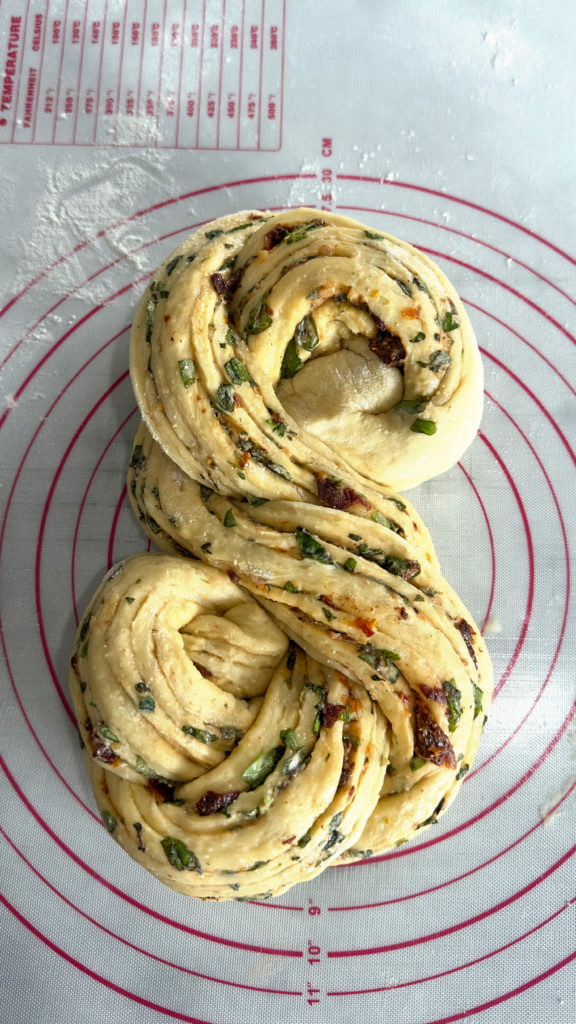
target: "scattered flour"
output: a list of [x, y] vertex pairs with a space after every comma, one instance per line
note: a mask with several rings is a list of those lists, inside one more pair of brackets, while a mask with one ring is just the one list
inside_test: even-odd
[[[168, 154], [151, 150], [120, 152], [116, 150], [98, 150], [90, 165], [80, 164], [71, 155], [56, 164], [39, 163], [37, 172], [44, 175], [44, 189], [40, 188], [32, 233], [19, 247], [22, 257], [16, 272], [15, 291], [25, 286], [36, 273], [52, 268], [40, 285], [48, 308], [58, 299], [76, 289], [75, 297], [89, 305], [104, 301], [109, 293], [109, 285], [98, 277], [86, 281], [97, 267], [124, 256], [136, 277], [154, 268], [144, 244], [155, 239], [144, 218], [134, 222], [126, 219], [150, 202], [150, 195], [164, 196], [177, 187], [167, 170]], [[37, 341], [50, 340], [50, 329], [44, 323], [30, 336]], [[99, 254], [94, 261], [94, 250]]]

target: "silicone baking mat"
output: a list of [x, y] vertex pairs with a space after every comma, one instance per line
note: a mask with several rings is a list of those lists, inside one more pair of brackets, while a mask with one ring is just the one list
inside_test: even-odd
[[[3, 210], [0, 322], [1, 598], [0, 949], [3, 991], [0, 1019], [15, 1024], [103, 1020], [145, 1023], [164, 1019], [215, 1024], [375, 1021], [413, 1024], [573, 1021], [576, 982], [575, 859], [576, 780], [574, 603], [571, 594], [576, 510], [574, 85], [575, 7], [556, 0], [414, 3], [275, 0], [3, 0], [0, 4], [0, 146]], [[125, 499], [124, 475], [137, 417], [127, 371], [128, 332], [138, 296], [157, 264], [198, 225], [235, 209], [302, 204], [337, 210], [416, 244], [440, 264], [461, 294], [476, 328], [486, 373], [485, 413], [479, 436], [454, 470], [410, 492], [435, 541], [443, 570], [485, 631], [495, 668], [496, 694], [476, 764], [450, 812], [420, 839], [376, 860], [334, 869], [268, 903], [202, 904], [172, 893], [134, 863], [105, 834], [85, 777], [65, 677], [76, 622], [107, 566], [147, 545]]]

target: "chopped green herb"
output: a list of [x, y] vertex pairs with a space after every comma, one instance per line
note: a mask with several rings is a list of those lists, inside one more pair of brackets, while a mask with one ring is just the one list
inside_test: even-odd
[[200, 487], [200, 494], [202, 501], [206, 502], [211, 498], [214, 492], [213, 490], [205, 485], [201, 484]]
[[353, 573], [356, 568], [357, 562], [354, 558], [350, 557], [343, 563], [343, 568], [348, 572]]
[[406, 510], [406, 506], [402, 501], [397, 498], [390, 496], [386, 499], [392, 502], [402, 511]]
[[[433, 352], [430, 356], [428, 362], [422, 362], [418, 361], [418, 365], [428, 369], [434, 373], [438, 373], [443, 366], [448, 366], [451, 362], [451, 358], [449, 354], [443, 350], [440, 349]], [[413, 411], [419, 412], [423, 410], [417, 409]]]
[[455, 780], [459, 780], [465, 776], [469, 770], [470, 765], [466, 763], [462, 765], [458, 772], [456, 773]]
[[359, 541], [361, 540], [361, 536], [356, 534], [350, 533], [349, 532], [348, 537], [351, 539], [355, 541]]
[[215, 403], [216, 407], [221, 411], [227, 413], [233, 412], [234, 408], [234, 390], [231, 385], [221, 384], [218, 388]]
[[307, 831], [297, 842], [297, 846], [301, 848], [305, 847], [311, 840], [311, 832]]
[[286, 581], [286, 582], [283, 587], [283, 590], [292, 593], [297, 593], [298, 591], [296, 586], [290, 581]]
[[461, 325], [455, 320], [451, 311], [447, 311], [444, 315], [441, 324], [443, 331], [448, 333], [456, 329]]
[[205, 237], [210, 240], [220, 236], [224, 233], [223, 229], [213, 229], [205, 232]]
[[425, 434], [430, 436], [436, 433], [437, 427], [434, 421], [425, 420], [418, 418], [412, 423], [410, 429], [411, 431]]
[[137, 755], [136, 760], [134, 767], [137, 772], [142, 775], [149, 778], [159, 778], [158, 774], [154, 771], [140, 755]]
[[372, 240], [384, 240], [384, 238], [381, 234], [369, 231], [370, 230], [364, 230], [364, 236]]
[[438, 823], [438, 817], [444, 805], [445, 801], [445, 797], [442, 797], [440, 801], [437, 806], [429, 817], [422, 822], [418, 827], [423, 827], [429, 825]]
[[447, 704], [448, 726], [450, 732], [454, 731], [460, 718], [462, 713], [461, 702], [461, 691], [457, 689], [453, 680], [443, 682], [442, 686], [447, 698]]
[[193, 359], [186, 359], [178, 360], [178, 364], [181, 378], [186, 389], [196, 380], [196, 366]]
[[154, 314], [157, 302], [157, 298], [153, 296], [146, 301], [146, 331], [145, 340], [149, 345], [151, 342], [154, 318]]
[[190, 736], [205, 744], [216, 742], [218, 739], [217, 735], [195, 727], [187, 725], [183, 725], [182, 728], [182, 732], [189, 736]]
[[302, 368], [303, 364], [298, 352], [298, 345], [293, 337], [288, 343], [285, 350], [281, 366], [280, 375], [281, 379], [291, 379]]
[[284, 752], [284, 746], [277, 746], [259, 755], [242, 773], [242, 777], [248, 785], [249, 790], [256, 789], [261, 785], [274, 769]]
[[117, 823], [117, 819], [107, 810], [103, 809], [101, 813], [104, 823], [109, 833], [112, 834], [116, 827]]
[[222, 738], [226, 741], [231, 741], [238, 742], [242, 734], [234, 727], [226, 727], [222, 726], [224, 727], [219, 727]]
[[312, 730], [313, 734], [317, 736], [319, 734], [322, 721], [320, 712], [317, 712], [313, 723]]
[[244, 382], [252, 382], [252, 378], [249, 372], [242, 362], [234, 356], [233, 358], [226, 362], [224, 367], [231, 381], [236, 384], [241, 384]]
[[411, 297], [412, 295], [412, 291], [404, 282], [397, 278], [391, 277], [399, 287], [404, 294]]
[[133, 602], [134, 604], [135, 598], [133, 597], [129, 597], [129, 596], [125, 598], [126, 602], [131, 605]]
[[413, 281], [416, 286], [419, 290], [429, 294], [428, 288], [418, 277], [414, 276]]
[[299, 346], [309, 352], [312, 352], [317, 346], [319, 342], [318, 334], [315, 322], [311, 315], [306, 315], [297, 325], [295, 329], [294, 338]]
[[295, 537], [302, 556], [326, 564], [334, 564], [332, 558], [321, 544], [305, 529], [298, 526], [295, 530]]
[[291, 482], [292, 477], [289, 471], [284, 467], [279, 464], [270, 462], [266, 464], [266, 468], [270, 471], [279, 476]]
[[203, 553], [207, 555], [211, 555], [212, 551], [211, 542], [207, 542], [202, 545], [200, 549]]
[[416, 414], [422, 412], [425, 408], [428, 402], [428, 398], [426, 397], [409, 400], [402, 400], [393, 408], [397, 411], [405, 412], [411, 414]]
[[410, 768], [412, 772], [416, 771], [420, 768], [427, 763], [425, 759], [415, 754], [410, 761]]
[[475, 719], [482, 709], [483, 695], [483, 690], [473, 683], [474, 703], [474, 717]]
[[102, 736], [107, 739], [111, 742], [120, 742], [118, 736], [105, 724], [99, 725], [99, 731]]
[[170, 837], [166, 837], [161, 842], [162, 847], [170, 864], [180, 871], [186, 870], [195, 871], [202, 874], [201, 865], [195, 853], [188, 848], [181, 840]]
[[302, 745], [299, 742], [297, 734], [293, 728], [291, 728], [280, 731], [280, 738], [283, 743], [292, 750], [296, 751], [300, 750]]
[[289, 245], [296, 243], [305, 239], [309, 232], [318, 228], [324, 226], [324, 222], [313, 222], [297, 226], [290, 231], [285, 237], [284, 241]]
[[146, 683], [141, 679], [135, 686], [136, 691], [140, 693], [149, 692], [150, 689]]
[[245, 229], [254, 226], [253, 222], [249, 221], [251, 222], [246, 222], [236, 226], [226, 231], [227, 234], [234, 233]]
[[333, 830], [331, 833], [329, 838], [322, 848], [324, 851], [339, 843], [346, 837], [337, 830]]
[[136, 445], [133, 450], [132, 456], [130, 464], [130, 468], [133, 468], [137, 470], [141, 469], [146, 462], [146, 458], [143, 452], [143, 445]]
[[246, 325], [246, 335], [255, 335], [261, 333], [270, 327], [273, 321], [269, 308], [264, 298], [254, 309], [251, 314]]
[[400, 655], [396, 652], [385, 649], [378, 649], [372, 643], [367, 643], [360, 648], [359, 658], [367, 663], [374, 668], [380, 670], [380, 668], [396, 661], [400, 660]]
[[183, 254], [179, 255], [170, 260], [166, 267], [166, 272], [169, 277], [177, 265], [183, 258]]
[[323, 606], [322, 605], [322, 610], [327, 620], [327, 621], [331, 621], [335, 619], [336, 617], [327, 607]]
[[411, 343], [418, 343], [424, 340], [425, 340], [425, 334], [422, 332], [418, 332], [413, 338], [409, 339], [410, 344]]
[[416, 576], [420, 574], [421, 570], [420, 564], [414, 560], [409, 560], [395, 556], [386, 556], [383, 561], [382, 565], [385, 570], [392, 574], [397, 575], [406, 581], [410, 581]]
[[247, 494], [244, 499], [249, 505], [254, 506], [259, 506], [263, 504], [268, 502], [269, 499], [248, 494]]
[[138, 706], [140, 710], [154, 712], [156, 707], [154, 698], [151, 696], [143, 696], [139, 701]]

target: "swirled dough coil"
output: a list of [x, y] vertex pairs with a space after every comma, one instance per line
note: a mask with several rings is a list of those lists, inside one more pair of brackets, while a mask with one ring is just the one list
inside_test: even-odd
[[127, 851], [167, 885], [199, 898], [223, 900], [273, 896], [335, 863], [380, 854], [434, 823], [451, 802], [473, 761], [491, 695], [491, 664], [482, 638], [467, 609], [442, 577], [428, 532], [414, 508], [391, 488], [415, 484], [451, 466], [474, 436], [481, 410], [482, 374], [472, 330], [459, 300], [437, 267], [411, 247], [340, 216], [305, 209], [275, 215], [243, 213], [208, 224], [178, 249], [155, 276], [139, 308], [131, 336], [131, 375], [143, 418], [134, 444], [128, 477], [129, 500], [149, 537], [165, 553], [128, 558], [108, 574], [80, 623], [69, 674], [92, 784], [107, 828]]
[[441, 473], [456, 462], [476, 434], [481, 414], [483, 377], [477, 346], [467, 314], [450, 283], [435, 264], [415, 248], [339, 215], [304, 208], [275, 214], [243, 212], [211, 222], [184, 242], [160, 268], [141, 301], [132, 329], [130, 363], [135, 392], [147, 427], [169, 456], [192, 477], [233, 495], [249, 491], [261, 497], [305, 498], [316, 491], [315, 474], [324, 471], [402, 490]]

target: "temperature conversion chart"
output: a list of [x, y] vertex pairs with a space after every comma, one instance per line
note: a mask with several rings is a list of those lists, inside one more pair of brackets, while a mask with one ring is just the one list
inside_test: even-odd
[[65, 0], [28, 1], [4, 0], [0, 7], [0, 66], [3, 72], [0, 109], [0, 143], [56, 145], [147, 146], [192, 149], [273, 151], [280, 148], [282, 128], [285, 0], [187, 0], [183, 3], [158, 3], [151, 0], [88, 0], [80, 6]]

